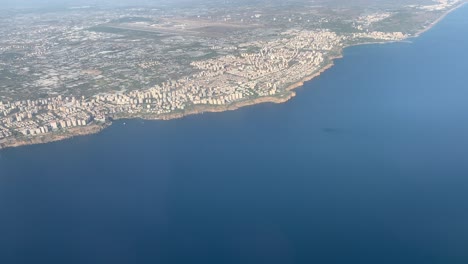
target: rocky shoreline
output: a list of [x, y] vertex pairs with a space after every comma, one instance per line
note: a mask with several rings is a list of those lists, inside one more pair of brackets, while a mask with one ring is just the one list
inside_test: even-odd
[[[293, 98], [296, 94], [293, 90], [303, 86], [305, 82], [310, 81], [319, 76], [324, 72], [334, 66], [334, 60], [342, 58], [342, 54], [330, 58], [330, 62], [313, 74], [305, 77], [298, 81], [290, 85], [286, 88], [284, 93], [276, 96], [269, 96], [236, 102], [228, 105], [214, 106], [199, 106], [184, 112], [172, 113], [164, 115], [152, 116], [144, 116], [136, 115], [130, 116], [114, 117], [114, 120], [125, 119], [138, 119], [136, 118], [147, 120], [168, 120], [182, 118], [190, 115], [194, 115], [211, 112], [212, 113], [230, 111], [236, 110], [240, 108], [263, 103], [277, 103], [277, 104], [286, 102]], [[100, 124], [94, 124], [84, 127], [75, 127], [61, 133], [51, 133], [39, 137], [23, 138], [10, 139], [0, 143], [0, 149], [10, 148], [36, 144], [43, 144], [67, 139], [80, 136], [95, 134], [112, 125], [111, 121]]]
[[[151, 117], [147, 117], [141, 118], [147, 120], [169, 120], [173, 119], [182, 118], [186, 116], [200, 114], [210, 112], [219, 112], [232, 111], [244, 107], [264, 103], [277, 103], [277, 104], [286, 102], [293, 98], [296, 94], [293, 90], [303, 86], [305, 82], [310, 81], [315, 78], [319, 76], [324, 72], [334, 66], [334, 59], [339, 59], [343, 57], [342, 55], [338, 56], [332, 57], [330, 59], [331, 62], [321, 68], [320, 70], [313, 74], [305, 77], [301, 79], [301, 80], [290, 85], [286, 88], [284, 93], [276, 96], [269, 96], [256, 98], [254, 99], [237, 102], [229, 105], [215, 106], [203, 106], [197, 107], [191, 110], [180, 113], [167, 114], [167, 115]], [[136, 116], [132, 118], [140, 118], [142, 117]]]
[[111, 122], [100, 124], [93, 124], [88, 126], [82, 127], [78, 127], [72, 128], [62, 133], [52, 133], [37, 137], [25, 138], [16, 138], [7, 140], [0, 143], [0, 149], [10, 148], [36, 144], [42, 144], [54, 142], [63, 140], [79, 136], [89, 135], [98, 133], [104, 129], [111, 125]]
[[[210, 112], [220, 112], [236, 110], [243, 107], [264, 103], [283, 103], [288, 101], [296, 95], [294, 89], [304, 86], [304, 83], [310, 81], [319, 76], [324, 72], [334, 66], [334, 60], [343, 58], [343, 50], [348, 47], [353, 46], [369, 44], [390, 43], [388, 42], [378, 42], [374, 43], [362, 43], [341, 48], [339, 55], [335, 56], [329, 58], [329, 63], [325, 65], [312, 75], [306, 76], [300, 80], [288, 86], [281, 94], [274, 96], [269, 96], [236, 102], [228, 105], [212, 106], [198, 106], [186, 111], [155, 116], [145, 116], [137, 115], [114, 117], [115, 120], [122, 119], [135, 119], [137, 118], [147, 120], [168, 120], [182, 118], [191, 115], [195, 115]], [[37, 137], [25, 138], [16, 138], [0, 141], [0, 149], [16, 147], [35, 144], [43, 144], [67, 139], [79, 136], [89, 135], [98, 133], [113, 123], [109, 121], [105, 123], [94, 124], [83, 127], [77, 127], [58, 133], [52, 133]], [[458, 5], [445, 12], [442, 16], [425, 28], [415, 34], [413, 37], [417, 37], [429, 30], [449, 14], [467, 3], [463, 2]]]

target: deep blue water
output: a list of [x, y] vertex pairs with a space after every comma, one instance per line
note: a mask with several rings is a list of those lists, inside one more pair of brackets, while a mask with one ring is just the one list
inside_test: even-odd
[[347, 49], [344, 58], [336, 62], [336, 66], [298, 90], [298, 96], [284, 104], [262, 104], [230, 112], [199, 115], [171, 121], [120, 121], [99, 134], [43, 145], [30, 146], [0, 151], [0, 264], [31, 263], [37, 264], [76, 263], [253, 263], [464, 264], [468, 262], [468, 6], [453, 13], [431, 30], [411, 43], [360, 46]]

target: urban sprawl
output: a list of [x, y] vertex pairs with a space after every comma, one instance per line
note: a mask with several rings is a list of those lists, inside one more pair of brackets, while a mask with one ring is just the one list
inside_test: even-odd
[[[262, 98], [277, 98], [290, 94], [288, 87], [317, 73], [341, 54], [343, 48], [350, 45], [372, 42], [400, 41], [414, 35], [417, 30], [385, 30], [387, 23], [398, 12], [392, 11], [366, 12], [349, 20], [340, 19], [335, 22], [326, 9], [319, 15], [269, 13], [265, 10], [226, 14], [216, 9], [199, 10], [176, 15], [168, 11], [139, 9], [98, 10], [90, 12], [85, 8], [68, 11], [61, 18], [49, 18], [50, 14], [20, 14], [0, 20], [2, 24], [16, 22], [17, 26], [3, 27], [0, 43], [0, 73], [1, 77], [0, 118], [0, 144], [7, 146], [36, 137], [47, 138], [51, 135], [69, 132], [73, 129], [105, 125], [112, 119], [137, 117], [152, 119], [160, 119], [229, 106]], [[419, 5], [407, 6], [406, 9], [421, 13], [435, 12], [432, 20], [461, 2], [440, 0], [424, 6]], [[342, 30], [336, 30], [332, 25], [338, 21]], [[427, 21], [422, 25], [417, 25], [416, 29], [420, 29], [427, 25]], [[49, 25], [44, 27], [39, 22]]]

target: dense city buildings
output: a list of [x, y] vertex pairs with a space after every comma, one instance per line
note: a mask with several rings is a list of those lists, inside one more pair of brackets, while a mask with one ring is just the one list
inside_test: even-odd
[[341, 56], [343, 48], [351, 45], [402, 40], [414, 36], [428, 27], [445, 13], [461, 4], [461, 0], [438, 0], [420, 4], [396, 5], [383, 8], [374, 6], [358, 9], [329, 6], [292, 5], [285, 11], [278, 5], [266, 5], [238, 6], [227, 9], [209, 5], [192, 8], [100, 8], [84, 7], [61, 10], [20, 11], [0, 15], [0, 147], [50, 141], [99, 130], [113, 119], [124, 118], [168, 119], [206, 111], [221, 111], [259, 102], [283, 102], [292, 96], [292, 88], [316, 75], [331, 65], [333, 60]]

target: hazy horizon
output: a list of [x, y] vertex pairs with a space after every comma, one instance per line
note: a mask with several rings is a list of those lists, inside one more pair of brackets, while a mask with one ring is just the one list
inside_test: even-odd
[[412, 4], [429, 3], [433, 1], [429, 0], [291, 0], [287, 1], [275, 0], [18, 0], [14, 1], [10, 0], [0, 0], [0, 9], [21, 8], [63, 8], [83, 6], [100, 6], [111, 7], [134, 6], [155, 6], [159, 5], [164, 6], [179, 5], [183, 4], [189, 6], [195, 4], [203, 4], [201, 3], [231, 5], [240, 4], [261, 4], [266, 3], [270, 4], [274, 3], [283, 4], [305, 3], [319, 5], [332, 5], [345, 6], [349, 5], [354, 6], [367, 6], [377, 4]]
[[159, 5], [157, 4], [165, 5], [179, 3], [186, 3], [201, 2], [205, 0], [19, 0], [15, 1], [7, 0], [0, 0], [0, 8], [39, 8], [62, 7], [85, 6], [123, 6], [146, 5]]

